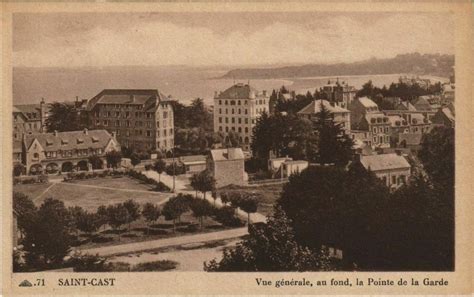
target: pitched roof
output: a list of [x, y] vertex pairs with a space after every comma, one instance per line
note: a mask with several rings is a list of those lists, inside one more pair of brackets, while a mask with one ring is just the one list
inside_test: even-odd
[[45, 151], [72, 150], [72, 149], [105, 148], [112, 138], [112, 136], [105, 130], [92, 130], [86, 131], [80, 131], [58, 132], [55, 136], [55, 133], [37, 133], [25, 135], [25, 145], [28, 150], [34, 141], [37, 140]]
[[259, 94], [257, 90], [253, 87], [247, 84], [246, 84], [239, 83], [232, 86], [224, 91], [219, 93], [217, 97], [219, 99], [248, 99], [253, 98], [259, 96]]
[[357, 99], [364, 107], [369, 108], [374, 107], [378, 108], [378, 105], [373, 101], [367, 97], [361, 97]]
[[452, 122], [456, 121], [455, 120], [455, 117], [450, 108], [446, 107], [445, 107], [441, 109], [441, 112]]
[[410, 102], [406, 101], [407, 102], [401, 102], [401, 103], [397, 105], [395, 109], [398, 110], [404, 110], [413, 111], [417, 111], [417, 110]]
[[155, 100], [151, 100], [153, 104], [157, 101], [166, 100], [167, 97], [155, 89], [104, 89], [90, 100], [88, 108], [91, 109], [97, 104], [124, 104], [143, 105], [147, 103], [151, 98]]
[[[21, 113], [29, 120], [40, 120], [41, 116], [41, 105], [39, 104], [24, 104], [20, 105], [14, 105], [12, 111], [14, 113]], [[50, 108], [50, 104], [45, 103], [45, 108], [46, 112], [48, 112]]]
[[[399, 115], [388, 115], [389, 121], [391, 124], [391, 126], [405, 126], [408, 125], [408, 124], [405, 119], [404, 119]], [[398, 125], [397, 124], [398, 121]]]
[[244, 154], [241, 148], [228, 148], [224, 149], [215, 149], [210, 152], [212, 160], [217, 161], [238, 160], [243, 160], [244, 158]]
[[318, 99], [319, 100], [314, 100], [309, 104], [296, 113], [299, 114], [316, 114], [320, 112], [321, 108], [321, 104], [331, 113], [349, 113], [349, 110], [346, 109], [338, 106], [337, 105], [333, 106], [326, 100]]
[[368, 170], [370, 168], [371, 171], [377, 171], [395, 169], [399, 169], [410, 168], [410, 164], [408, 162], [404, 157], [399, 155], [395, 153], [388, 154], [381, 154], [377, 155], [361, 156], [360, 159], [361, 164]]

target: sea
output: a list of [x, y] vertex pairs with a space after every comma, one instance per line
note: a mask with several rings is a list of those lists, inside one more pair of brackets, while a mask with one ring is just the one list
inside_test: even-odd
[[[203, 98], [205, 103], [211, 105], [215, 92], [223, 91], [235, 83], [249, 83], [259, 90], [267, 90], [269, 94], [274, 89], [284, 86], [299, 93], [313, 92], [328, 82], [338, 79], [359, 88], [370, 79], [377, 86], [389, 85], [393, 82], [397, 82], [400, 76], [409, 75], [405, 74], [367, 75], [347, 76], [343, 75], [333, 76], [263, 79], [219, 79], [226, 73], [233, 68], [172, 66], [115, 66], [111, 67], [47, 68], [34, 67], [26, 68], [13, 68], [12, 87], [13, 104], [23, 104], [38, 103], [43, 97], [46, 102], [65, 101], [72, 101], [76, 99], [90, 99], [104, 89], [127, 89], [131, 88], [140, 89], [157, 89], [164, 94], [178, 100], [186, 105], [196, 98]], [[434, 77], [427, 77], [435, 81], [448, 81], [448, 78]]]

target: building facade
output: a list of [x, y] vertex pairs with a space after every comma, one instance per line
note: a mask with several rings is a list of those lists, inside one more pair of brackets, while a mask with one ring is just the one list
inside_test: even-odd
[[368, 114], [382, 114], [378, 106], [375, 102], [370, 99], [366, 97], [361, 97], [353, 100], [349, 107], [351, 114], [351, 125], [352, 129], [357, 129], [362, 119]]
[[105, 165], [105, 155], [111, 151], [120, 151], [120, 146], [115, 137], [114, 133], [110, 134], [105, 130], [90, 130], [85, 129], [82, 131], [58, 132], [48, 133], [40, 133], [28, 134], [23, 136], [22, 163], [25, 165], [27, 174], [37, 174], [46, 173], [51, 174], [59, 172], [68, 172], [75, 169], [80, 170], [88, 170], [92, 167], [89, 163], [89, 157], [96, 156], [100, 158]]
[[411, 175], [411, 167], [410, 165], [404, 156], [395, 153], [386, 154], [372, 155], [367, 156], [359, 155], [360, 160], [360, 164], [367, 170], [371, 171], [379, 178], [383, 181], [386, 186], [392, 190], [398, 189], [400, 187], [405, 184], [407, 184]]
[[228, 185], [246, 185], [249, 177], [245, 171], [244, 162], [244, 155], [241, 148], [227, 148], [225, 149], [215, 149], [210, 151], [207, 162], [207, 169], [209, 170], [216, 181], [216, 188], [221, 188]]
[[156, 90], [146, 89], [109, 89], [101, 92], [89, 101], [88, 106], [90, 124], [93, 129], [104, 129], [116, 135], [118, 141], [122, 147], [142, 151], [152, 152], [153, 151], [170, 151], [174, 146], [174, 116], [172, 106], [167, 97]]
[[328, 81], [328, 83], [321, 88], [321, 92], [324, 94], [325, 98], [331, 103], [333, 103], [338, 106], [347, 109], [355, 98], [357, 91], [355, 87], [348, 85], [345, 81], [339, 82], [338, 78], [335, 82]]
[[46, 122], [49, 112], [50, 106], [42, 99], [40, 103], [38, 104], [14, 105], [13, 108], [13, 141], [21, 141], [23, 137], [23, 134], [36, 133], [45, 131]]
[[230, 131], [237, 133], [242, 147], [245, 151], [249, 151], [252, 138], [253, 129], [257, 120], [263, 112], [269, 113], [269, 98], [266, 91], [260, 92], [251, 86], [247, 84], [238, 83], [222, 92], [214, 94], [214, 131], [222, 134], [227, 142]]

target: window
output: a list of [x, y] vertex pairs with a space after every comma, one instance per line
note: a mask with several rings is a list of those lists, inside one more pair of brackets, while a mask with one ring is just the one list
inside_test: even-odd
[[373, 142], [376, 143], [377, 143], [377, 138], [375, 135], [373, 138]]
[[401, 175], [399, 178], [399, 180], [402, 184], [406, 184], [406, 176], [405, 175]]
[[228, 114], [228, 109], [226, 107], [225, 113]]
[[247, 114], [248, 114], [248, 110], [246, 109], [244, 109], [244, 113]]
[[248, 118], [245, 118], [245, 124], [248, 124]]
[[389, 133], [389, 127], [385, 127], [385, 133]]
[[228, 105], [228, 101], [226, 99], [225, 101], [225, 105]]
[[241, 105], [241, 100], [238, 100], [238, 105]]
[[226, 116], [225, 121], [226, 125], [228, 122], [228, 118]]
[[223, 131], [222, 126], [219, 126], [219, 131]]
[[222, 110], [223, 109], [219, 108], [219, 114], [222, 114]]
[[152, 135], [152, 131], [151, 130], [147, 130], [146, 132], [146, 136], [149, 137], [153, 136]]
[[229, 127], [225, 127], [225, 131], [228, 132], [229, 132]]
[[120, 125], [120, 121], [118, 120], [116, 120], [115, 124], [118, 128]]
[[160, 122], [158, 120], [156, 123], [157, 128], [161, 127], [160, 126]]
[[241, 124], [241, 118], [238, 118], [238, 123]]
[[392, 176], [391, 178], [392, 178], [391, 184], [396, 184], [396, 176]]
[[164, 111], [163, 113], [163, 117], [165, 120], [168, 116], [168, 112]]
[[167, 135], [167, 130], [164, 130], [163, 132], [163, 136], [166, 137]]
[[104, 126], [108, 126], [108, 120], [104, 120], [103, 123]]
[[233, 124], [235, 123], [235, 118], [231, 118], [232, 125]]
[[377, 128], [375, 126], [373, 129], [373, 133], [377, 134], [375, 133], [377, 133]]
[[248, 133], [248, 127], [245, 127], [245, 133]]
[[238, 127], [238, 132], [241, 133], [242, 132], [242, 128], [240, 127]]
[[236, 113], [234, 112], [234, 108], [232, 108], [232, 114]]
[[379, 133], [383, 133], [383, 127], [379, 127]]
[[222, 100], [219, 100], [219, 105], [222, 105]]
[[218, 121], [219, 119], [219, 123], [222, 123], [222, 117], [219, 117]]
[[384, 184], [387, 185], [387, 178], [388, 177], [384, 176], [382, 178]]

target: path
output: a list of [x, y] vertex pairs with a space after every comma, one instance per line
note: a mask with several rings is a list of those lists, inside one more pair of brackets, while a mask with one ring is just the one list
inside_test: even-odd
[[160, 192], [156, 192], [151, 190], [144, 190], [128, 189], [124, 189], [107, 187], [94, 185], [79, 184], [73, 183], [66, 183], [64, 184], [75, 186], [93, 188], [100, 189], [104, 189], [117, 191], [130, 192], [135, 192], [153, 194], [162, 195], [167, 193]]
[[248, 232], [247, 227], [241, 227], [243, 228], [232, 229], [221, 231], [191, 235], [187, 235], [169, 238], [159, 239], [150, 241], [146, 241], [117, 245], [86, 249], [76, 249], [84, 254], [89, 254], [93, 255], [98, 254], [101, 256], [108, 256], [138, 252], [149, 251], [161, 248], [186, 244], [196, 243], [237, 238], [246, 235]]
[[[183, 181], [179, 179], [175, 179], [175, 192], [177, 193], [190, 194], [194, 196], [196, 195], [196, 192], [190, 188], [190, 186]], [[162, 172], [160, 180], [169, 187], [172, 188], [173, 182], [173, 177], [166, 174]], [[266, 217], [259, 213], [254, 213], [250, 215], [251, 222], [257, 223], [258, 222], [266, 222]], [[150, 170], [141, 172], [147, 176], [147, 177], [152, 178], [158, 181], [158, 174], [154, 171]], [[238, 215], [246, 220], [247, 220], [247, 213], [238, 208], [237, 213]], [[219, 208], [224, 206], [224, 205], [219, 196], [216, 200], [215, 205]], [[206, 198], [210, 203], [214, 204], [214, 200], [208, 192]], [[201, 198], [204, 196], [199, 191], [197, 197]]]
[[41, 194], [32, 199], [33, 203], [34, 202], [38, 200], [42, 197], [54, 186], [59, 182], [52, 182], [50, 186], [45, 189]]

